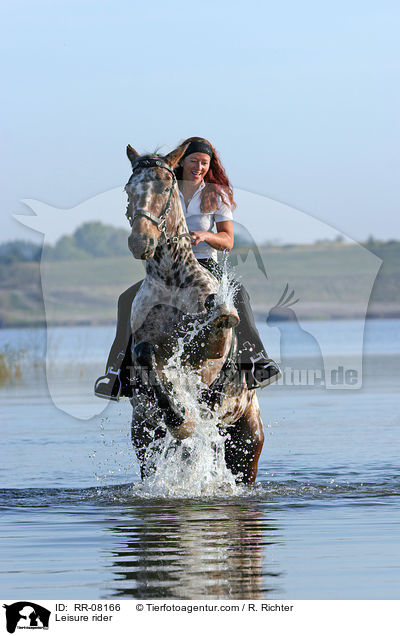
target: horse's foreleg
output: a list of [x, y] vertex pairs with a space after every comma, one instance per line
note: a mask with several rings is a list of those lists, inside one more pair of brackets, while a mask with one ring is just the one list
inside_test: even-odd
[[[157, 409], [152, 405], [148, 404], [146, 399], [141, 402], [137, 400], [131, 401], [134, 406], [131, 428], [131, 437], [140, 466], [142, 480], [148, 476], [151, 471], [152, 458], [149, 457], [149, 446], [155, 442], [165, 437], [167, 431], [161, 420], [159, 413], [156, 413]], [[153, 454], [157, 455], [156, 444], [153, 449]]]
[[252, 400], [248, 408], [242, 417], [232, 426], [228, 427], [228, 436], [225, 442], [225, 459], [227, 466], [240, 482], [247, 484], [253, 484], [256, 478], [259, 458], [262, 450], [264, 439], [263, 427], [258, 404]]
[[172, 436], [178, 439], [184, 439], [188, 437], [193, 433], [195, 425], [194, 421], [190, 419], [187, 409], [178, 403], [170, 391], [168, 391], [161, 381], [157, 372], [156, 359], [153, 345], [146, 342], [141, 342], [134, 347], [133, 354], [134, 362], [138, 370], [146, 371], [147, 375], [147, 381], [156, 398], [158, 407], [164, 412], [166, 425]]

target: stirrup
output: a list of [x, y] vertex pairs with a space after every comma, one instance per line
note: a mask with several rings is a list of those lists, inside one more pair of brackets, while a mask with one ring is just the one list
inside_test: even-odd
[[[246, 383], [249, 390], [263, 388], [277, 381], [282, 375], [281, 371], [277, 363], [273, 360], [266, 356], [265, 352], [261, 352], [250, 357], [250, 361], [246, 364], [241, 365], [243, 370], [245, 371]], [[249, 342], [244, 342], [244, 349], [251, 351], [251, 346]]]
[[120, 378], [120, 369], [116, 370], [111, 366], [107, 370], [106, 375], [100, 377], [96, 380], [94, 388], [94, 392], [96, 396], [102, 398], [115, 401], [119, 401], [121, 394], [122, 386]]
[[276, 362], [270, 359], [266, 359], [264, 363], [255, 363], [252, 372], [252, 377], [254, 378], [254, 382], [255, 386], [252, 388], [263, 388], [273, 383], [283, 376], [279, 367]]

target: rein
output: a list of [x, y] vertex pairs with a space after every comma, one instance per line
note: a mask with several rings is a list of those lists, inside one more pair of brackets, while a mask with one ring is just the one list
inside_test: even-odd
[[171, 201], [173, 192], [177, 182], [175, 174], [171, 168], [163, 161], [156, 159], [143, 159], [136, 162], [132, 169], [132, 174], [138, 169], [158, 167], [165, 169], [172, 175], [172, 185], [168, 188], [169, 192], [169, 196], [165, 207], [159, 217], [156, 216], [146, 211], [138, 210], [133, 214], [132, 213], [130, 199], [130, 194], [128, 191], [128, 204], [126, 214], [127, 218], [132, 228], [134, 217], [144, 217], [154, 223], [157, 229], [161, 233], [160, 242], [169, 243], [176, 243], [182, 238], [191, 236], [189, 232], [182, 233], [176, 236], [168, 236], [166, 226], [167, 217], [171, 210]]

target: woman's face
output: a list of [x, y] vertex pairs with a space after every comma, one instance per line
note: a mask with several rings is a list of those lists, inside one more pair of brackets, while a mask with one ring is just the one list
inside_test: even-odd
[[207, 153], [196, 152], [186, 156], [182, 163], [183, 171], [183, 176], [182, 174], [183, 181], [187, 181], [194, 182], [194, 184], [199, 185], [207, 173], [210, 167], [210, 157]]

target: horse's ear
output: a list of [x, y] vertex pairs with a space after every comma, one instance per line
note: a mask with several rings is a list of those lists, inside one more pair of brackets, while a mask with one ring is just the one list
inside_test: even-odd
[[126, 150], [128, 158], [132, 164], [139, 156], [140, 156], [135, 149], [128, 145]]
[[184, 154], [189, 145], [190, 144], [183, 144], [168, 154], [164, 157], [165, 162], [173, 169], [175, 168], [181, 158]]

